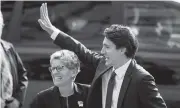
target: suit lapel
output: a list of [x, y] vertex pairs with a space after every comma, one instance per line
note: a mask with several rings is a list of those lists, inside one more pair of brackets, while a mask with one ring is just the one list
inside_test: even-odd
[[95, 76], [93, 80], [92, 85], [94, 85], [94, 84], [100, 76], [101, 76], [106, 72], [112, 69], [112, 66], [106, 66], [105, 64], [105, 60], [103, 59], [100, 64], [96, 70], [97, 70]]
[[[101, 99], [102, 95], [102, 89], [101, 91], [102, 85], [101, 87], [102, 83], [101, 85], [102, 80], [101, 76], [108, 71], [109, 71], [113, 68], [111, 67], [107, 67], [105, 64], [105, 60], [102, 60], [99, 64], [99, 65], [96, 70], [96, 73], [92, 82], [91, 85], [90, 89], [88, 93], [87, 100], [88, 104], [94, 100], [95, 99], [92, 99], [96, 97], [92, 97], [92, 92], [95, 93], [94, 90], [96, 91], [97, 89], [97, 91], [100, 90], [101, 92], [95, 96], [101, 97], [99, 98]], [[103, 100], [99, 100], [100, 104], [103, 102], [101, 101]], [[96, 85], [99, 84], [98, 86]]]
[[122, 103], [127, 90], [130, 83], [132, 77], [132, 73], [134, 64], [134, 61], [132, 60], [128, 68], [124, 77], [124, 78], [121, 88], [119, 95], [118, 101], [117, 108], [121, 108]]

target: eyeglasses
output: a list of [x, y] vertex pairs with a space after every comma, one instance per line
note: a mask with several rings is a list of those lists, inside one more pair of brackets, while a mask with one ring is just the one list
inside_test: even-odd
[[49, 67], [49, 71], [52, 72], [56, 69], [56, 71], [60, 72], [63, 68], [64, 69], [65, 66], [59, 66], [55, 67]]

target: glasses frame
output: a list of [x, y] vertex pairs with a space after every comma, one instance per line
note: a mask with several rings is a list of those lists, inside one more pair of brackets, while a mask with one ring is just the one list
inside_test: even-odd
[[53, 72], [55, 70], [59, 72], [64, 69], [65, 66], [62, 66], [52, 67], [51, 66], [48, 68], [50, 72]]

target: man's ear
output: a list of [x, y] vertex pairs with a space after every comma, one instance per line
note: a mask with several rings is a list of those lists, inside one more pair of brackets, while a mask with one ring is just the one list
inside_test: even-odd
[[121, 54], [125, 54], [126, 52], [126, 48], [120, 48], [119, 50]]

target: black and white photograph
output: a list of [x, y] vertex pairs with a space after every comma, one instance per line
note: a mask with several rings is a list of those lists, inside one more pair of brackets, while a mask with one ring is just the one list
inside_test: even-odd
[[22, 0], [11, 1], [5, 0], [1, 0], [0, 3], [0, 104], [1, 108], [180, 108], [180, 0], [174, 0], [124, 0], [114, 1], [110, 0], [102, 1], [86, 1], [38, 0], [34, 1]]

